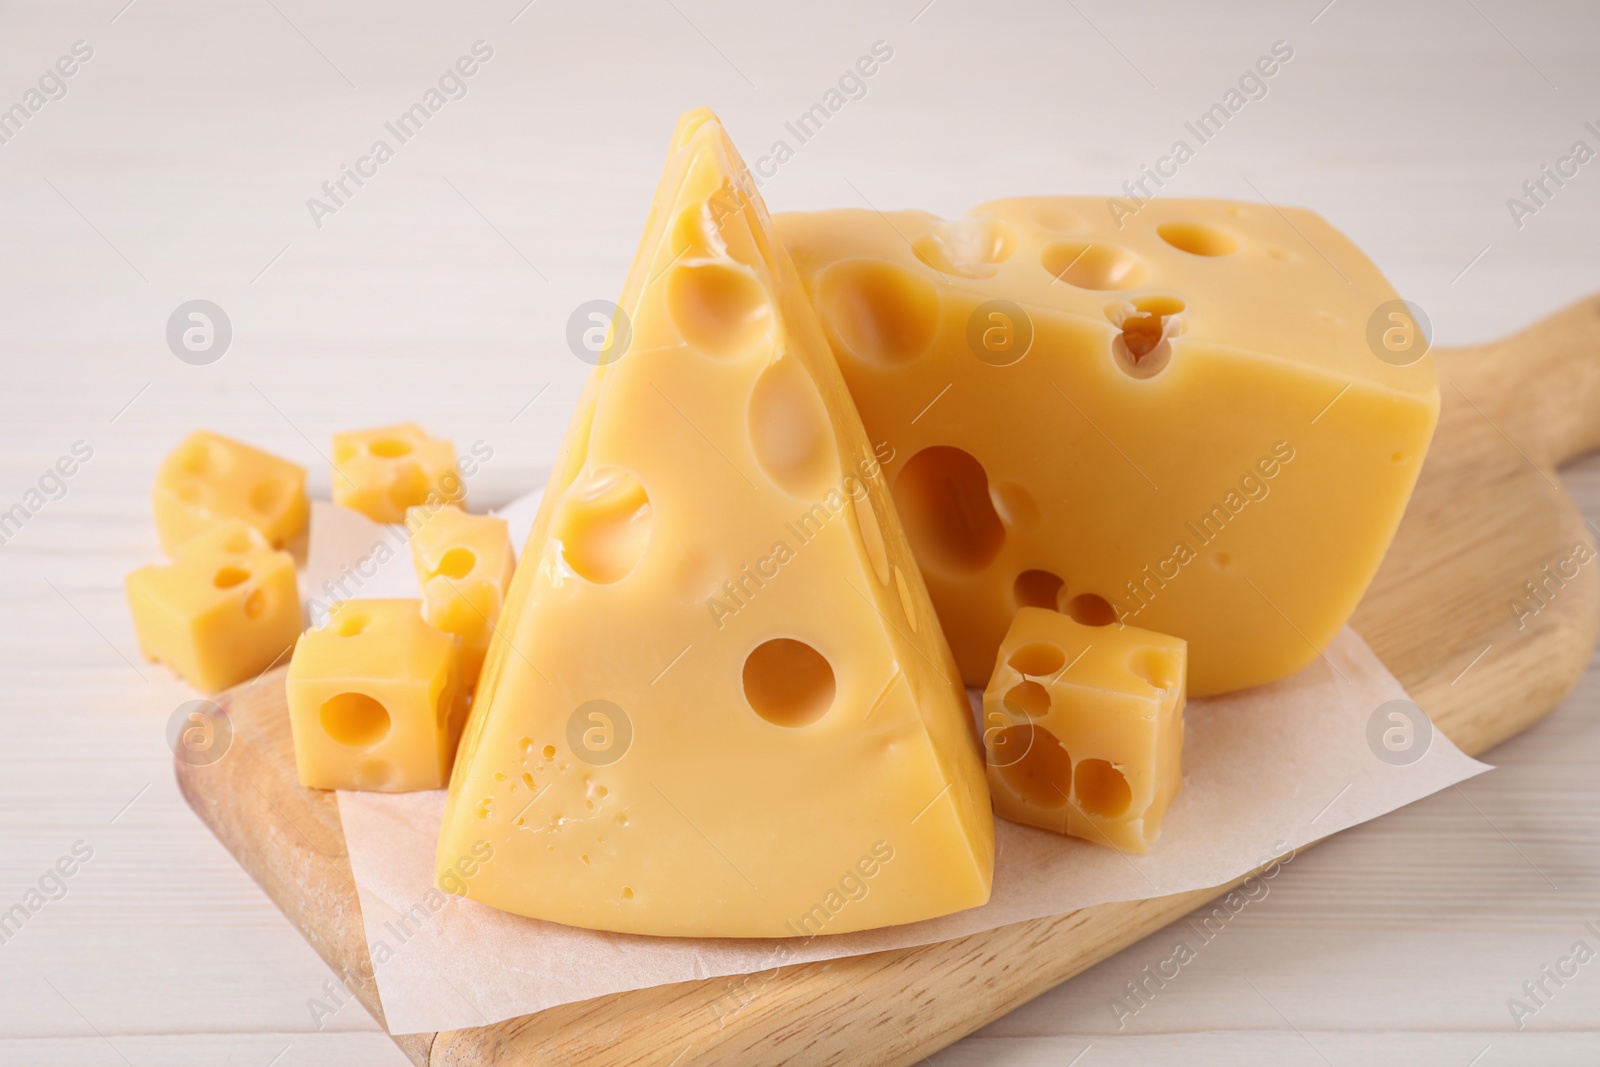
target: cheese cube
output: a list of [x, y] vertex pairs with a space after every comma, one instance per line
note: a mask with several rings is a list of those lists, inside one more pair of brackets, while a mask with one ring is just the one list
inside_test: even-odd
[[429, 437], [416, 423], [406, 423], [373, 429], [335, 434], [333, 438], [333, 467], [332, 494], [335, 503], [361, 512], [378, 523], [402, 523], [407, 507], [426, 504], [434, 506], [465, 501], [465, 486], [457, 469], [455, 449], [450, 441]]
[[903, 924], [981, 905], [991, 890], [994, 825], [973, 716], [869, 443], [794, 270], [775, 238], [755, 184], [715, 117], [702, 109], [681, 118], [621, 304], [633, 343], [592, 372], [518, 566], [461, 745], [439, 840], [440, 873], [476, 842], [491, 843], [496, 858], [469, 881], [467, 896], [496, 908], [574, 926], [663, 936], [794, 937]]
[[325, 625], [301, 635], [288, 671], [287, 692], [300, 783], [313, 788], [400, 792], [440, 788], [448, 782], [456, 745], [452, 722], [458, 694], [458, 656], [456, 639], [429, 626], [422, 618], [420, 601], [412, 599], [352, 599], [335, 604]]
[[1183, 640], [1130, 627], [1084, 625], [1047, 608], [1021, 608], [1005, 637], [984, 698], [984, 735], [990, 785], [996, 813], [1004, 818], [1135, 853], [1147, 853], [1181, 784], [1186, 653]]
[[302, 624], [293, 558], [286, 552], [273, 550], [257, 530], [238, 519], [220, 522], [183, 543], [174, 562], [142, 566], [125, 577], [125, 588], [140, 648], [146, 658], [166, 664], [196, 688], [209, 694], [254, 677], [275, 664], [294, 643]]
[[781, 216], [774, 221], [817, 306], [869, 435], [895, 446], [887, 468], [900, 513], [966, 682], [983, 686], [1005, 629], [1018, 606], [1059, 606], [1081, 621], [1121, 620], [1189, 641], [1191, 692], [1201, 695], [1261, 684], [1292, 674], [1313, 660], [1345, 624], [1379, 566], [1413, 488], [1437, 419], [1440, 395], [1425, 343], [1379, 270], [1345, 237], [1312, 212], [1255, 203], [1157, 198], [1138, 208], [1101, 198], [1048, 197], [993, 202], [952, 223], [925, 213], [852, 210]]
[[243, 521], [261, 533], [273, 547], [282, 547], [296, 538], [305, 527], [309, 512], [304, 468], [247, 445], [210, 432], [197, 431], [189, 435], [161, 463], [152, 492], [152, 508], [160, 542], [168, 556], [175, 556], [180, 546], [195, 535], [229, 519]]
[[505, 520], [492, 517], [467, 514], [451, 504], [436, 508], [411, 508], [406, 515], [413, 561], [423, 595], [423, 616], [433, 627], [461, 638], [461, 682], [464, 690], [474, 689], [514, 571], [515, 560]]

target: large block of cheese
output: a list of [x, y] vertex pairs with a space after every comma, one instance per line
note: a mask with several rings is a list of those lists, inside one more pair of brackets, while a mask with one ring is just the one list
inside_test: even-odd
[[293, 558], [286, 552], [273, 550], [261, 533], [241, 520], [226, 520], [184, 541], [173, 563], [145, 565], [125, 576], [125, 590], [141, 651], [147, 659], [167, 664], [200, 691], [215, 692], [251, 678], [274, 665], [294, 643], [301, 630], [301, 615]]
[[314, 788], [398, 792], [440, 788], [448, 782], [458, 734], [454, 724], [459, 695], [457, 639], [426, 624], [418, 599], [349, 599], [333, 606], [326, 624], [301, 636], [292, 655], [286, 687], [298, 772], [302, 785]]
[[309, 512], [304, 468], [240, 442], [206, 431], [192, 432], [162, 461], [151, 493], [154, 519], [163, 550], [174, 556], [187, 540], [228, 520], [240, 520], [260, 532], [273, 547], [282, 547], [296, 538], [305, 527]]
[[1188, 640], [1192, 693], [1223, 692], [1284, 677], [1311, 661], [1344, 624], [1378, 567], [1410, 494], [1437, 418], [1438, 397], [1433, 369], [1380, 273], [1349, 241], [1313, 213], [1252, 203], [1157, 199], [1117, 225], [1101, 198], [998, 200], [953, 223], [919, 212], [841, 211], [780, 216], [774, 222], [810, 290], [870, 436], [894, 448], [885, 470], [938, 613], [968, 684], [983, 685], [1009, 620], [1020, 605], [1057, 607], [1086, 622], [1123, 621]]
[[925, 919], [984, 903], [992, 877], [993, 823], [971, 711], [869, 444], [813, 314], [746, 170], [714, 116], [699, 110], [681, 119], [621, 305], [631, 322], [632, 346], [591, 375], [522, 557], [458, 755], [438, 850], [443, 865], [479, 840], [493, 843], [495, 858], [470, 883], [469, 896], [508, 911], [585, 927], [656, 935], [762, 937], [842, 932]]
[[984, 700], [984, 738], [995, 811], [1007, 819], [1140, 854], [1147, 853], [1181, 784], [1186, 652], [1182, 640], [1128, 626], [1091, 627], [1048, 609], [1029, 607], [1018, 612], [1003, 641]]
[[435, 628], [460, 637], [462, 686], [466, 690], [474, 689], [516, 565], [505, 520], [489, 516], [469, 514], [452, 505], [411, 508], [406, 514], [413, 563], [423, 595], [423, 617]]

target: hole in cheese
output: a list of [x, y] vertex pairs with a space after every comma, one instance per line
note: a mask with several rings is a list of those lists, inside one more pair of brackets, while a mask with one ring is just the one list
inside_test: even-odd
[[744, 693], [753, 710], [765, 720], [779, 726], [798, 727], [814, 722], [827, 712], [833, 703], [836, 685], [833, 671], [826, 658], [806, 643], [788, 637], [766, 641], [749, 654], [743, 669]]
[[646, 550], [652, 525], [652, 506], [640, 481], [628, 471], [610, 468], [584, 472], [564, 494], [554, 522], [554, 536], [560, 543], [563, 558], [576, 574], [595, 584], [615, 583], [634, 569]]
[[226, 449], [210, 441], [202, 439], [193, 439], [185, 446], [179, 460], [179, 466], [186, 473], [198, 478], [213, 478], [221, 474], [229, 465], [229, 458]]
[[1074, 241], [1057, 241], [1046, 245], [1041, 252], [1041, 263], [1050, 274], [1072, 286], [1092, 290], [1121, 290], [1133, 288], [1141, 284], [1147, 273], [1144, 263], [1135, 253], [1115, 245]]
[[761, 260], [746, 214], [750, 207], [748, 198], [725, 183], [707, 201], [686, 209], [679, 215], [670, 235], [671, 261], [706, 259], [724, 256], [742, 264], [753, 265]]
[[940, 297], [932, 284], [898, 265], [878, 260], [860, 259], [843, 262], [828, 270], [819, 283], [817, 306], [838, 347], [864, 362], [885, 365], [902, 365], [924, 355], [933, 342], [939, 327]]
[[472, 550], [462, 547], [454, 547], [447, 551], [441, 559], [435, 573], [451, 579], [463, 579], [476, 567], [476, 557]]
[[1035, 641], [1022, 646], [1014, 651], [1008, 659], [1009, 665], [1021, 674], [1034, 677], [1048, 677], [1062, 670], [1065, 664], [1065, 656], [1062, 650], [1054, 644], [1043, 641]]
[[692, 347], [711, 356], [730, 359], [761, 351], [770, 337], [773, 315], [766, 292], [751, 273], [723, 263], [685, 264], [675, 268], [667, 283], [667, 305], [678, 334]]
[[1134, 298], [1130, 303], [1136, 312], [1164, 319], [1181, 314], [1186, 310], [1186, 303], [1179, 298], [1162, 295], [1148, 295]]
[[1137, 649], [1129, 655], [1129, 668], [1132, 673], [1156, 689], [1165, 691], [1174, 688], [1177, 683], [1177, 669], [1170, 657], [1157, 649], [1148, 647]]
[[992, 737], [993, 755], [1006, 754], [1007, 763], [994, 761], [1002, 779], [1023, 802], [1036, 808], [1051, 809], [1065, 806], [1072, 786], [1073, 772], [1071, 757], [1059, 740], [1048, 730], [1036, 723], [1001, 728]]
[[979, 571], [994, 559], [1004, 543], [1005, 531], [988, 492], [987, 476], [981, 464], [971, 454], [951, 446], [933, 446], [914, 455], [896, 478], [893, 494], [907, 533], [919, 561], [947, 571], [966, 572]]
[[413, 450], [410, 442], [396, 438], [381, 438], [371, 442], [367, 447], [371, 454], [383, 458], [398, 458], [408, 454]]
[[345, 692], [335, 696], [324, 703], [320, 712], [320, 721], [324, 731], [333, 741], [352, 747], [368, 747], [382, 740], [388, 734], [391, 724], [390, 714], [381, 703], [367, 694], [356, 692]]
[[1008, 708], [1017, 714], [1035, 719], [1044, 717], [1049, 711], [1051, 703], [1048, 690], [1037, 681], [1026, 680], [1013, 687], [1005, 694], [1004, 701]]
[[1107, 317], [1123, 331], [1113, 342], [1112, 348], [1119, 366], [1132, 377], [1149, 378], [1161, 372], [1167, 365], [1172, 355], [1170, 339], [1182, 330], [1183, 322], [1179, 317], [1186, 309], [1185, 303], [1177, 298], [1162, 296], [1146, 296], [1127, 302], [1114, 302], [1106, 307]]
[[1090, 626], [1107, 626], [1117, 621], [1116, 611], [1106, 599], [1095, 594], [1080, 594], [1067, 603], [1066, 614], [1079, 623]]
[[1175, 248], [1194, 255], [1212, 257], [1229, 255], [1239, 246], [1232, 236], [1213, 226], [1201, 223], [1173, 221], [1160, 224], [1156, 231], [1163, 241]]
[[747, 426], [753, 451], [760, 467], [783, 491], [799, 499], [813, 501], [821, 499], [840, 479], [836, 439], [824, 402], [810, 374], [796, 356], [781, 353], [761, 373], [752, 390], [748, 410]]
[[707, 216], [707, 205], [702, 204], [689, 208], [681, 213], [674, 224], [671, 235], [673, 259], [693, 259], [704, 258], [720, 252], [721, 234]]
[[243, 606], [244, 614], [249, 618], [258, 618], [264, 613], [268, 605], [268, 595], [265, 590], [259, 588], [252, 591], [246, 599]]
[[[1171, 344], [1158, 333], [1141, 335], [1128, 329], [1113, 342], [1113, 350], [1118, 366], [1132, 377], [1141, 379], [1154, 377], [1170, 363]], [[1130, 318], [1130, 324], [1136, 322]]]
[[358, 635], [364, 631], [368, 622], [368, 618], [360, 612], [346, 611], [339, 614], [334, 623], [334, 631], [338, 636], [347, 637]]
[[997, 264], [1006, 261], [1014, 251], [1015, 239], [1007, 227], [992, 219], [961, 219], [940, 223], [935, 233], [924, 235], [913, 242], [912, 250], [918, 259], [942, 274], [968, 278], [983, 278], [993, 276], [997, 271]]
[[1020, 572], [1013, 585], [1014, 600], [1018, 607], [1038, 607], [1059, 611], [1059, 596], [1064, 584], [1061, 578], [1047, 570], [1031, 569]]
[[218, 569], [213, 576], [213, 585], [219, 589], [231, 589], [250, 579], [250, 571], [244, 568], [230, 565]]
[[1077, 805], [1086, 813], [1104, 818], [1117, 818], [1125, 814], [1131, 802], [1131, 790], [1124, 774], [1109, 762], [1099, 759], [1085, 759], [1078, 764], [1075, 771]]

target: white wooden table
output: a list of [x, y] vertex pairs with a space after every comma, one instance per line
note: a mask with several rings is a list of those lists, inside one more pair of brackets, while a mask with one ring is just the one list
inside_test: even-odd
[[[19, 101], [80, 40], [93, 52], [0, 148], [0, 511], [23, 502], [29, 520], [0, 546], [0, 912], [17, 902], [80, 840], [93, 855], [0, 950], [0, 1062], [8, 1064], [401, 1064], [405, 1061], [358, 1006], [316, 1023], [308, 1006], [331, 974], [187, 809], [174, 788], [163, 728], [187, 690], [137, 657], [119, 578], [157, 553], [145, 496], [156, 460], [192, 427], [206, 425], [300, 460], [324, 493], [330, 432], [404, 418], [495, 451], [470, 490], [486, 506], [538, 484], [587, 369], [567, 352], [564, 326], [577, 303], [619, 291], [677, 112], [704, 102], [720, 111], [753, 164], [879, 40], [894, 50], [864, 89], [763, 183], [775, 210], [868, 203], [954, 213], [982, 199], [1032, 192], [1112, 192], [1156, 160], [1278, 40], [1295, 54], [1165, 190], [1313, 206], [1347, 231], [1430, 316], [1440, 342], [1483, 340], [1600, 288], [1600, 161], [1586, 164], [1518, 226], [1506, 202], [1581, 139], [1600, 151], [1600, 13], [1593, 5], [1474, 0], [1209, 5], [950, 1], [769, 6], [684, 0], [582, 5], [561, 0], [327, 5], [300, 0], [98, 0], [0, 5], [0, 109]], [[1590, 1064], [1600, 1061], [1600, 961], [1587, 964], [1517, 1031], [1506, 1002], [1583, 940], [1600, 950], [1600, 789], [1600, 671], [1592, 671], [1548, 722], [1490, 755], [1502, 769], [1313, 849], [1119, 1030], [1110, 1001], [1171, 946], [1159, 933], [933, 1058], [941, 1064]], [[454, 98], [316, 226], [306, 200], [337, 179], [478, 40], [494, 50]], [[168, 316], [197, 297], [217, 302], [233, 323], [232, 347], [209, 366], [180, 363], [164, 340]], [[1600, 460], [1567, 472], [1590, 517], [1600, 523]], [[42, 475], [81, 440], [94, 454], [60, 485]]]

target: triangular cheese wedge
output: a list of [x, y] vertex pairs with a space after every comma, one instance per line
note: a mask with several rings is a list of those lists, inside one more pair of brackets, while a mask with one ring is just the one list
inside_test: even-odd
[[437, 858], [442, 884], [503, 910], [582, 927], [653, 935], [763, 937], [845, 932], [923, 920], [985, 903], [992, 878], [993, 824], [968, 700], [879, 470], [893, 442], [870, 445], [822, 332], [746, 168], [713, 114], [700, 109], [682, 118], [622, 301], [632, 339], [619, 327], [584, 393], [521, 560], [456, 765]]

